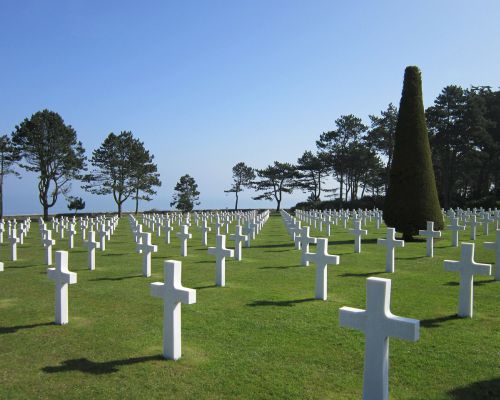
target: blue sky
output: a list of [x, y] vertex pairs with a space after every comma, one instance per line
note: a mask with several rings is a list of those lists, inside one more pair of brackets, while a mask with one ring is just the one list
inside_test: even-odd
[[[275, 160], [294, 162], [307, 148], [312, 150], [321, 132], [333, 129], [335, 119], [344, 114], [355, 114], [368, 123], [368, 114], [378, 114], [390, 102], [399, 103], [404, 67], [417, 64], [422, 70], [425, 106], [429, 106], [443, 87], [450, 84], [499, 86], [500, 44], [500, 5], [498, 1], [337, 1], [146, 1], [3, 1], [0, 19], [0, 134], [11, 133], [23, 119], [44, 108], [58, 112], [66, 122], [74, 127], [89, 156], [110, 132], [132, 131], [155, 156], [163, 184], [154, 200], [141, 208], [168, 208], [175, 184], [181, 175], [188, 173], [198, 181], [203, 208], [233, 207], [233, 197], [222, 192], [231, 185], [231, 167], [240, 161], [261, 169]], [[23, 172], [21, 181], [9, 176], [5, 183], [4, 207], [7, 214], [40, 212], [36, 188], [36, 177]], [[75, 182], [72, 193], [84, 197], [88, 211], [115, 210], [111, 196], [100, 197], [84, 193]], [[241, 194], [240, 207], [273, 206], [272, 202], [255, 202], [248, 191]], [[285, 197], [284, 205], [289, 206], [308, 196], [299, 192]], [[66, 211], [66, 202], [61, 198], [52, 211]], [[129, 201], [124, 207], [130, 211], [134, 205]]]

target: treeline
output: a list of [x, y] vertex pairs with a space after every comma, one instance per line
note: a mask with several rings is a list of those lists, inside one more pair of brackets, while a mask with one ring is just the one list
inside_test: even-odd
[[[261, 170], [255, 170], [256, 177], [247, 179], [246, 186], [262, 192], [253, 199], [275, 200], [279, 209], [283, 194], [298, 190], [308, 194], [307, 202], [301, 207], [309, 207], [376, 206], [381, 207], [389, 182], [389, 173], [393, 157], [394, 137], [398, 120], [398, 109], [392, 103], [378, 115], [370, 115], [368, 125], [352, 114], [339, 117], [335, 122], [335, 129], [321, 134], [316, 142], [316, 151], [305, 151], [295, 164], [276, 162]], [[473, 87], [466, 89], [452, 85], [444, 88], [431, 106], [425, 110], [439, 199], [442, 207], [467, 207], [479, 206], [492, 207], [499, 205], [500, 195], [500, 91], [495, 91], [490, 87]], [[328, 176], [337, 182], [337, 187], [325, 187], [325, 180]], [[319, 203], [326, 198], [335, 198], [324, 204]], [[233, 169], [236, 183], [239, 174]], [[229, 191], [236, 192], [238, 184]]]

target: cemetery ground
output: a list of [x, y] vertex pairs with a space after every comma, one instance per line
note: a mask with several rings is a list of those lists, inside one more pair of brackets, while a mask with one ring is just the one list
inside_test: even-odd
[[[316, 266], [300, 267], [300, 251], [295, 249], [280, 215], [273, 214], [249, 249], [244, 247], [242, 262], [226, 259], [226, 287], [215, 287], [215, 260], [201, 244], [201, 232], [192, 225], [193, 239], [188, 242], [188, 257], [180, 257], [179, 242], [173, 233], [169, 246], [153, 234], [159, 252], [152, 254], [152, 277], [144, 278], [141, 274], [142, 255], [137, 254], [127, 217], [122, 218], [104, 253], [97, 249], [95, 272], [87, 269], [87, 251], [78, 235], [75, 248], [69, 251], [69, 270], [78, 273], [78, 283], [69, 287], [69, 324], [62, 326], [54, 325], [54, 283], [48, 279], [38, 227], [34, 220], [25, 244], [18, 247], [18, 262], [10, 262], [8, 243], [0, 245], [6, 271], [0, 273], [0, 399], [81, 398], [276, 399], [360, 399], [362, 395], [364, 336], [361, 332], [339, 327], [339, 307], [346, 306], [365, 309], [366, 278], [373, 276], [392, 279], [391, 310], [394, 314], [421, 320], [420, 340], [414, 343], [391, 339], [389, 380], [391, 399], [500, 399], [500, 284], [491, 277], [474, 277], [474, 318], [457, 318], [459, 274], [444, 271], [443, 260], [460, 260], [460, 247], [450, 247], [450, 231], [443, 231], [443, 238], [435, 241], [434, 258], [425, 257], [425, 242], [406, 243], [404, 248], [396, 249], [395, 274], [385, 273], [386, 247], [376, 245], [376, 239], [385, 237], [386, 227], [376, 230], [374, 221], [367, 225], [360, 255], [354, 253], [353, 236], [340, 226], [332, 226], [328, 253], [340, 256], [340, 265], [328, 267], [328, 301], [314, 300]], [[163, 281], [163, 260], [182, 260], [182, 285], [197, 290], [197, 304], [182, 306], [182, 358], [176, 362], [162, 359], [163, 302], [150, 294], [150, 282]], [[476, 242], [476, 261], [494, 264], [494, 252], [483, 249], [483, 241], [494, 241], [494, 229], [486, 237], [480, 230]], [[67, 250], [67, 240], [54, 235], [57, 250]], [[460, 241], [469, 242], [469, 229], [460, 233]], [[312, 236], [325, 237], [326, 233], [311, 228]], [[213, 230], [209, 235], [209, 246], [216, 244]], [[234, 243], [227, 239], [228, 248]]]

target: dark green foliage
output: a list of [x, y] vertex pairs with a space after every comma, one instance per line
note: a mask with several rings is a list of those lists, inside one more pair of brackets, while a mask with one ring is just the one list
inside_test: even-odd
[[67, 206], [69, 210], [75, 210], [75, 214], [78, 212], [76, 211], [83, 210], [85, 207], [85, 203], [81, 197], [69, 197], [68, 200], [68, 204]]
[[157, 165], [153, 162], [154, 156], [150, 154], [148, 150], [146, 150], [142, 142], [136, 142], [136, 146], [134, 146], [134, 153], [133, 157], [134, 163], [134, 170], [131, 182], [134, 190], [132, 197], [135, 201], [135, 214], [138, 214], [139, 200], [150, 201], [152, 200], [152, 196], [156, 194], [154, 187], [158, 187], [162, 185], [157, 170]]
[[16, 162], [20, 160], [20, 155], [19, 150], [13, 145], [11, 140], [9, 136], [4, 135], [0, 137], [0, 219], [4, 218], [3, 217], [3, 188], [4, 178], [6, 175], [10, 175], [19, 176], [19, 174], [13, 167]]
[[276, 211], [279, 211], [282, 199], [283, 193], [292, 193], [294, 189], [294, 181], [297, 177], [297, 171], [295, 167], [288, 163], [282, 163], [275, 160], [274, 164], [267, 166], [265, 169], [257, 170], [258, 181], [253, 182], [253, 186], [256, 191], [264, 193], [252, 198], [255, 200], [275, 200], [277, 204]]
[[[301, 189], [306, 193], [309, 193], [309, 199], [312, 201], [319, 201], [323, 190], [324, 179], [331, 170], [328, 154], [324, 153], [313, 154], [311, 151], [305, 151], [301, 157], [297, 161], [296, 170], [297, 168], [297, 173], [296, 186]], [[333, 190], [326, 190], [327, 192], [331, 192]]]
[[44, 218], [48, 218], [48, 209], [55, 204], [60, 194], [66, 194], [69, 190], [69, 184], [71, 180], [80, 178], [79, 173], [85, 166], [84, 148], [77, 138], [76, 132], [70, 125], [65, 125], [63, 120], [59, 114], [48, 110], [43, 110], [32, 115], [30, 119], [26, 119], [18, 126], [13, 134], [12, 141], [16, 147], [25, 163], [19, 165], [28, 171], [38, 173], [39, 177], [38, 187], [39, 191], [39, 199], [44, 211]]
[[200, 193], [198, 190], [198, 186], [193, 177], [187, 174], [180, 178], [174, 189], [178, 193], [174, 193], [173, 200], [170, 205], [183, 212], [189, 212], [193, 210], [195, 205], [200, 205], [199, 198]]
[[235, 193], [235, 210], [239, 209], [238, 208], [239, 192], [243, 191], [243, 187], [251, 187], [251, 183], [254, 178], [255, 180], [255, 174], [254, 170], [243, 162], [240, 162], [234, 166], [232, 170], [233, 172], [233, 183], [230, 189], [224, 191], [227, 193]]
[[384, 208], [384, 219], [387, 226], [394, 227], [398, 232], [402, 232], [404, 240], [411, 240], [413, 235], [417, 234], [419, 229], [425, 229], [427, 221], [434, 221], [436, 230], [444, 229], [444, 224], [437, 193], [423, 105], [421, 81], [421, 75], [418, 67], [406, 67], [395, 137], [394, 157], [391, 168], [389, 185]]

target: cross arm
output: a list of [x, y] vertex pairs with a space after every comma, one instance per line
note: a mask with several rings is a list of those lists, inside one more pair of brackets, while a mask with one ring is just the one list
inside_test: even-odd
[[390, 314], [387, 321], [388, 332], [388, 336], [394, 337], [415, 342], [419, 340], [419, 333], [420, 321], [415, 319], [401, 317]]
[[160, 282], [154, 282], [150, 284], [150, 286], [151, 296], [154, 297], [162, 298], [163, 296], [164, 287], [164, 283]]
[[364, 332], [366, 323], [366, 312], [365, 310], [349, 307], [342, 307], [339, 311], [339, 322], [340, 326], [355, 329]]
[[186, 288], [182, 286], [180, 287], [176, 287], [175, 289], [181, 303], [186, 304], [192, 304], [196, 303], [196, 290], [194, 289]]

